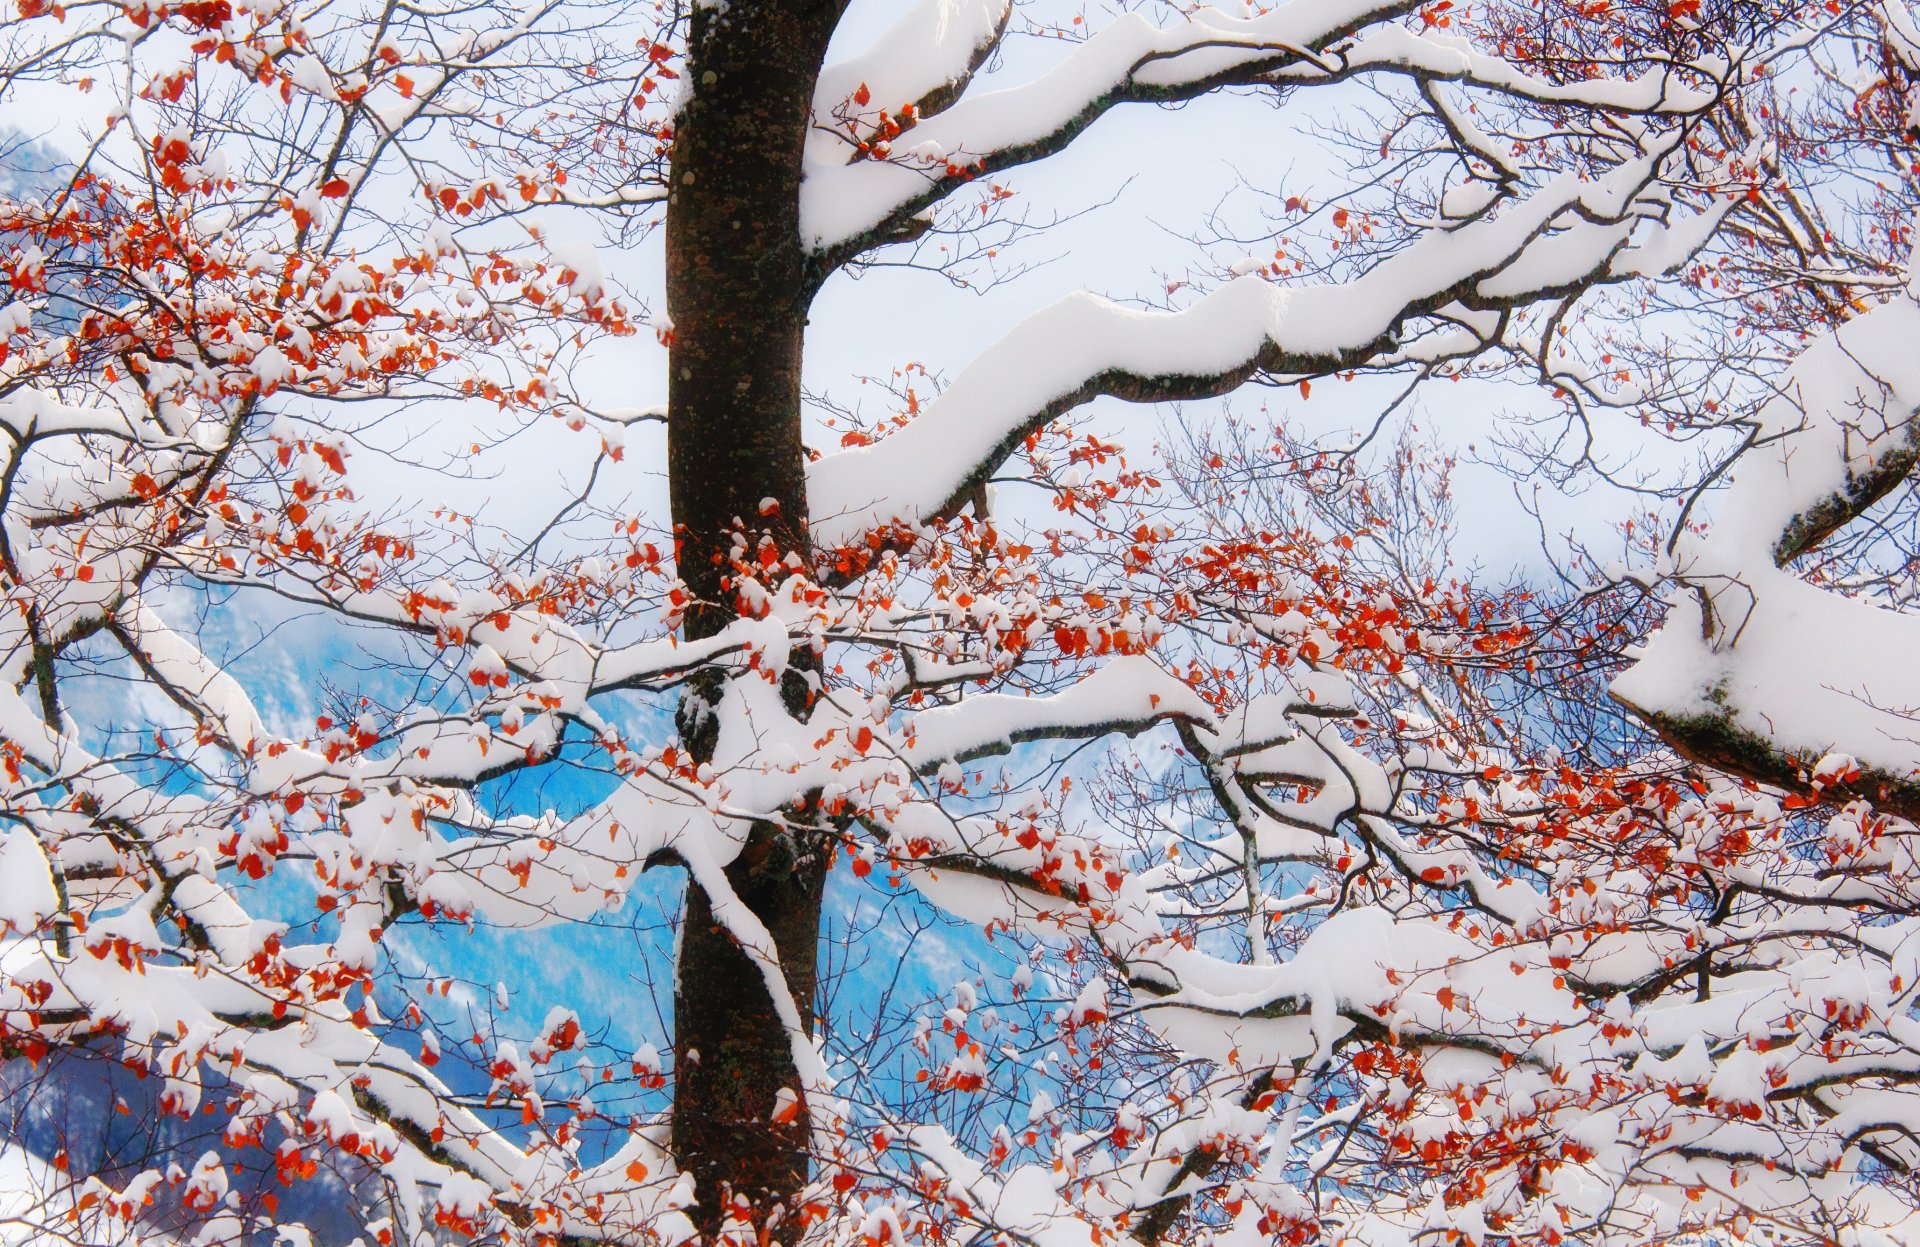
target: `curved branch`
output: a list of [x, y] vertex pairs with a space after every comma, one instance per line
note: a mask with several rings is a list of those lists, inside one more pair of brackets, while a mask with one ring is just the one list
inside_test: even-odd
[[1302, 375], [1400, 362], [1398, 335], [1410, 321], [1459, 303], [1478, 308], [1514, 307], [1644, 270], [1650, 240], [1627, 248], [1637, 229], [1656, 238], [1672, 233], [1697, 246], [1692, 214], [1670, 225], [1644, 219], [1668, 200], [1656, 179], [1681, 136], [1673, 135], [1649, 154], [1592, 183], [1563, 175], [1523, 199], [1450, 230], [1436, 230], [1366, 274], [1349, 282], [1289, 289], [1252, 277], [1235, 280], [1183, 312], [1149, 314], [1078, 293], [1034, 314], [972, 363], [913, 424], [873, 445], [836, 453], [810, 465], [808, 486], [816, 545], [825, 550], [856, 546], [876, 530], [938, 522], [954, 513], [1032, 431], [1097, 396], [1150, 403], [1224, 395], [1259, 372]]

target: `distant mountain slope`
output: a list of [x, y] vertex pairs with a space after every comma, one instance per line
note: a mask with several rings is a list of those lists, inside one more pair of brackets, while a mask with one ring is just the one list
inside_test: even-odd
[[55, 149], [13, 127], [0, 125], [0, 197], [27, 198], [50, 187], [53, 181], [52, 176], [64, 161]]

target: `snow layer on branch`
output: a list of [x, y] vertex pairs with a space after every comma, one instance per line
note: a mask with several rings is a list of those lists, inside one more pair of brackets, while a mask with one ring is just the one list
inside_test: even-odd
[[135, 598], [116, 612], [115, 619], [127, 633], [142, 660], [165, 685], [194, 700], [231, 743], [244, 752], [267, 735], [261, 717], [241, 683], [204, 655], [192, 642], [167, 625], [143, 599]]
[[824, 546], [847, 544], [890, 521], [918, 522], [962, 490], [975, 471], [998, 458], [1004, 443], [1045, 407], [1102, 375], [1121, 369], [1147, 377], [1210, 376], [1248, 367], [1270, 339], [1279, 339], [1296, 325], [1310, 325], [1313, 299], [1281, 290], [1257, 278], [1244, 278], [1223, 287], [1189, 310], [1171, 315], [1137, 311], [1081, 292], [1037, 312], [963, 371], [915, 422], [877, 444], [837, 453], [809, 465], [809, 494], [817, 540]]
[[[1483, 950], [1436, 918], [1399, 919], [1379, 910], [1355, 910], [1328, 918], [1285, 965], [1260, 966], [1228, 961], [1170, 943], [1135, 950], [1131, 971], [1137, 982], [1159, 980], [1170, 990], [1158, 996], [1137, 996], [1142, 1019], [1184, 1050], [1224, 1062], [1235, 1049], [1246, 1068], [1320, 1059], [1362, 1019], [1410, 1038], [1446, 1036], [1460, 1029], [1460, 1002], [1469, 1002], [1476, 1018], [1498, 1024], [1524, 1017], [1556, 1027], [1576, 1027], [1588, 1016], [1576, 998], [1554, 983], [1555, 972], [1542, 956], [1529, 962], [1484, 957]], [[1535, 1055], [1544, 1060], [1554, 1055], [1550, 1045], [1582, 1042], [1577, 1038], [1549, 1038]]]
[[807, 150], [802, 202], [802, 236], [817, 251], [829, 251], [870, 234], [904, 209], [926, 198], [948, 161], [967, 167], [984, 160], [996, 168], [1046, 154], [1052, 141], [1069, 134], [1119, 101], [1187, 98], [1222, 83], [1254, 80], [1264, 72], [1288, 82], [1332, 81], [1329, 66], [1339, 65], [1342, 77], [1369, 69], [1472, 82], [1493, 90], [1541, 101], [1650, 113], [1687, 114], [1711, 106], [1712, 92], [1685, 87], [1667, 71], [1649, 71], [1636, 77], [1560, 83], [1528, 75], [1506, 60], [1486, 55], [1465, 39], [1383, 25], [1331, 57], [1313, 51], [1381, 16], [1384, 6], [1364, 0], [1293, 0], [1257, 17], [1235, 18], [1213, 7], [1199, 7], [1182, 22], [1160, 28], [1136, 13], [1118, 17], [1088, 38], [1064, 62], [1032, 82], [967, 97], [914, 127], [913, 148], [940, 155], [930, 167], [909, 159], [863, 159], [835, 128], [834, 116], [863, 81], [870, 85], [871, 105], [858, 120], [872, 126], [883, 108], [896, 113], [964, 64], [998, 0], [947, 0], [915, 11], [872, 53], [826, 73], [816, 104], [817, 131]]
[[1036, 1247], [1097, 1247], [1105, 1240], [1076, 1208], [1062, 1198], [1061, 1185], [1047, 1167], [1036, 1164], [1019, 1165], [1003, 1178], [994, 1176], [978, 1161], [966, 1154], [942, 1127], [932, 1124], [919, 1124], [912, 1129], [909, 1143], [980, 1212], [981, 1221]]
[[1062, 693], [1047, 698], [988, 693], [919, 714], [913, 721], [913, 743], [905, 750], [905, 759], [917, 770], [929, 770], [943, 762], [1003, 750], [1012, 743], [1056, 734], [1080, 739], [1115, 730], [1136, 729], [1161, 718], [1177, 716], [1211, 725], [1213, 712], [1192, 688], [1143, 656], [1117, 658]]
[[[969, 97], [915, 129], [916, 143], [933, 143], [952, 158], [968, 161], [1043, 140], [1104, 103], [1136, 77], [1147, 73], [1159, 85], [1185, 83], [1240, 63], [1273, 59], [1280, 49], [1307, 47], [1364, 18], [1378, 6], [1363, 0], [1293, 0], [1264, 17], [1243, 21], [1203, 8], [1184, 22], [1161, 29], [1135, 13], [1114, 19], [1074, 51], [1064, 63], [1032, 83]], [[870, 231], [927, 189], [928, 174], [913, 165], [876, 160], [847, 161], [852, 151], [844, 141], [823, 130], [809, 146], [801, 207], [801, 236], [817, 250], [827, 250]], [[879, 92], [872, 99], [872, 114], [916, 101], [934, 73], [959, 62], [963, 37], [974, 34], [991, 2], [948, 0], [967, 20], [940, 28], [919, 12], [901, 23], [862, 64], [892, 58], [914, 66], [910, 72], [867, 81], [875, 93], [895, 83], [916, 93], [898, 98]], [[842, 103], [860, 81], [854, 68], [829, 72], [817, 104], [826, 110]], [[1177, 58], [1201, 44], [1238, 45], [1208, 48], [1203, 64]], [[918, 50], [901, 40], [937, 35], [932, 47]]]
[[[1638, 231], [1644, 246], [1664, 229], [1641, 219], [1635, 207], [1664, 205], [1669, 197], [1654, 179], [1675, 139], [1668, 137], [1646, 157], [1624, 163], [1593, 183], [1563, 175], [1494, 212], [1453, 229], [1436, 229], [1374, 269], [1349, 282], [1284, 289], [1251, 275], [1229, 282], [1190, 308], [1174, 313], [1145, 312], [1079, 292], [1035, 313], [968, 366], [915, 422], [877, 443], [832, 454], [809, 466], [809, 494], [816, 539], [824, 546], [846, 545], [891, 522], [917, 524], [938, 514], [999, 460], [1033, 423], [1097, 392], [1203, 395], [1227, 388], [1259, 367], [1306, 371], [1340, 367], [1388, 350], [1397, 326], [1473, 282], [1485, 298], [1519, 302], [1583, 276], [1602, 276]], [[1693, 239], [1691, 214], [1676, 225]]]
[[1866, 476], [1913, 448], [1915, 411], [1920, 409], [1920, 304], [1902, 295], [1820, 338], [1803, 353], [1756, 416], [1756, 445], [1740, 460], [1708, 534], [1684, 537], [1675, 549], [1675, 577], [1684, 587], [1671, 598], [1668, 618], [1634, 665], [1614, 682], [1613, 693], [1632, 707], [1673, 720], [1720, 720], [1786, 754], [1817, 758], [1838, 747], [1876, 771], [1907, 778], [1920, 766], [1913, 715], [1920, 706], [1920, 667], [1893, 658], [1914, 652], [1920, 629], [1910, 617], [1810, 585], [1775, 564], [1784, 542], [1830, 501], [1848, 497]]
[[46, 918], [59, 912], [59, 900], [47, 860], [32, 832], [22, 827], [0, 832], [0, 931], [31, 932]]
[[136, 437], [135, 427], [120, 410], [77, 405], [60, 401], [32, 387], [24, 387], [0, 398], [0, 424], [17, 440], [30, 436], [41, 437], [66, 434], [102, 434], [131, 439]]
[[454, 914], [478, 912], [502, 926], [529, 927], [560, 921], [583, 921], [619, 905], [644, 864], [654, 854], [700, 844], [705, 854], [729, 861], [746, 839], [753, 815], [717, 809], [696, 792], [675, 788], [649, 772], [631, 777], [591, 811], [564, 822], [529, 817], [501, 823], [482, 836], [466, 838], [438, 848], [434, 854], [440, 867], [425, 883], [424, 894], [442, 910]]
[[[1713, 92], [1684, 85], [1664, 70], [1648, 70], [1632, 78], [1599, 77], [1572, 81], [1556, 81], [1526, 73], [1512, 60], [1484, 53], [1469, 40], [1434, 30], [1417, 33], [1404, 27], [1388, 26], [1369, 32], [1341, 57], [1346, 65], [1415, 70], [1425, 77], [1439, 77], [1468, 83], [1526, 99], [1644, 113], [1682, 115], [1695, 113], [1712, 106]], [[1726, 73], [1726, 65], [1703, 62], [1693, 66], [1699, 73]]]
[[[100, 1199], [112, 1190], [96, 1178], [80, 1179], [13, 1142], [0, 1147], [0, 1247], [45, 1247], [50, 1243], [111, 1242], [120, 1247], [177, 1247], [181, 1240], [151, 1227], [137, 1229], [125, 1219], [111, 1219]], [[134, 1203], [161, 1180], [159, 1173], [150, 1170], [148, 1177], [125, 1184], [124, 1191], [132, 1192]]]
[[923, 100], [928, 94], [965, 80], [982, 50], [990, 47], [1009, 11], [1009, 0], [922, 0], [909, 6], [904, 14], [870, 51], [825, 66], [816, 87], [816, 110], [824, 116], [849, 103], [860, 88], [866, 87], [871, 98], [886, 108]]

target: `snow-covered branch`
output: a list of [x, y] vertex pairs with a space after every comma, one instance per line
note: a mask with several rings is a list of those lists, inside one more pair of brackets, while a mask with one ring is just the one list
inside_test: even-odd
[[1258, 373], [1307, 376], [1367, 366], [1393, 366], [1420, 352], [1418, 320], [1456, 305], [1479, 310], [1512, 308], [1644, 271], [1653, 255], [1663, 269], [1680, 263], [1706, 238], [1693, 213], [1677, 212], [1660, 177], [1678, 141], [1668, 137], [1647, 155], [1591, 181], [1569, 174], [1452, 229], [1435, 228], [1367, 273], [1348, 282], [1288, 288], [1254, 276], [1236, 279], [1185, 311], [1151, 314], [1076, 294], [1036, 313], [969, 365], [910, 425], [875, 444], [837, 452], [808, 467], [815, 540], [827, 548], [858, 544], [867, 534], [897, 524], [908, 528], [949, 516], [1030, 432], [1098, 395], [1149, 402], [1222, 395]]

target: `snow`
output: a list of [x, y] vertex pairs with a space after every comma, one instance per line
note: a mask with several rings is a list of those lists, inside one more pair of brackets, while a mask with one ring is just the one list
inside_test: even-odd
[[243, 751], [267, 735], [260, 715], [243, 686], [161, 618], [143, 598], [133, 597], [115, 615], [145, 662], [182, 695], [200, 704], [228, 741]]
[[565, 283], [570, 290], [588, 300], [597, 299], [606, 287], [606, 272], [604, 263], [595, 246], [589, 241], [582, 239], [554, 240], [547, 245], [549, 253], [566, 274]]
[[[1289, 0], [1256, 17], [1235, 18], [1213, 6], [1197, 8], [1178, 23], [1161, 28], [1136, 12], [1113, 18], [1079, 45], [1064, 61], [1035, 80], [999, 90], [971, 93], [914, 128], [916, 144], [933, 144], [959, 162], [983, 160], [998, 168], [1003, 153], [1027, 153], [1073, 131], [1117, 102], [1187, 89], [1196, 94], [1218, 79], [1275, 70], [1310, 82], [1324, 77], [1323, 63], [1303, 52], [1364, 23], [1379, 11], [1364, 0]], [[816, 251], [827, 252], [866, 233], [927, 197], [927, 178], [915, 164], [866, 159], [849, 162], [850, 147], [833, 133], [832, 113], [864, 80], [875, 89], [874, 108], [896, 108], [963, 69], [999, 4], [992, 0], [947, 0], [916, 5], [874, 52], [824, 74], [815, 109], [822, 130], [809, 143], [801, 231]], [[1637, 77], [1565, 83], [1536, 78], [1460, 39], [1388, 25], [1372, 30], [1341, 53], [1346, 73], [1373, 66], [1469, 82], [1534, 100], [1683, 114], [1700, 110], [1711, 100], [1708, 93], [1682, 85], [1675, 73], [1651, 70]]]
[[1010, 0], [913, 0], [894, 24], [882, 34], [872, 50], [825, 66], [817, 80], [816, 111], [829, 114], [837, 107], [848, 104], [862, 86], [868, 88], [874, 114], [882, 107], [897, 111], [902, 104], [917, 103], [935, 91], [965, 82], [981, 52], [989, 48], [1011, 12]]
[[1671, 138], [1654, 143], [1652, 152], [1589, 183], [1564, 174], [1526, 196], [1450, 229], [1432, 229], [1408, 247], [1349, 282], [1284, 288], [1249, 275], [1228, 282], [1185, 311], [1148, 313], [1081, 292], [1034, 313], [974, 360], [909, 425], [874, 444], [838, 451], [808, 465], [808, 489], [815, 539], [826, 548], [851, 545], [891, 524], [917, 526], [950, 510], [1034, 428], [1097, 394], [1198, 397], [1226, 390], [1258, 369], [1308, 374], [1339, 369], [1352, 358], [1380, 353], [1398, 326], [1420, 307], [1449, 305], [1448, 293], [1472, 282], [1487, 300], [1524, 302], [1582, 276], [1605, 275], [1630, 239], [1647, 248], [1668, 231], [1696, 245], [1703, 240], [1686, 216], [1669, 227], [1651, 226], [1635, 212], [1638, 205], [1664, 205], [1667, 195], [1654, 179], [1673, 149]]
[[306, 55], [296, 59], [291, 74], [293, 85], [324, 99], [336, 101], [340, 99], [331, 74], [325, 65], [316, 55]]
[[[71, 1177], [14, 1142], [0, 1145], [0, 1247], [43, 1247], [43, 1243], [76, 1241], [76, 1222], [84, 1233], [100, 1236], [85, 1241], [114, 1242], [117, 1247], [176, 1247], [177, 1238], [150, 1228], [136, 1229], [124, 1219], [112, 1219], [99, 1202], [104, 1194], [110, 1202], [118, 1197], [130, 1197], [135, 1207], [159, 1179], [157, 1173], [133, 1180], [119, 1193], [94, 1180]], [[91, 1213], [82, 1213], [79, 1203], [84, 1197]]]
[[87, 406], [60, 401], [29, 384], [0, 396], [0, 424], [17, 442], [29, 438], [81, 433], [97, 433], [124, 438], [134, 437], [134, 425], [120, 410]]
[[0, 832], [0, 880], [5, 880], [5, 887], [0, 889], [0, 935], [8, 932], [30, 934], [45, 920], [60, 911], [59, 901], [48, 862], [30, 829], [15, 827]]
[[1897, 612], [1815, 586], [1776, 565], [1776, 552], [1794, 522], [1890, 456], [1913, 447], [1913, 416], [1920, 407], [1920, 303], [1902, 294], [1814, 341], [1782, 379], [1778, 393], [1755, 412], [1755, 446], [1741, 457], [1705, 535], [1683, 534], [1672, 553], [1673, 580], [1681, 587], [1670, 597], [1667, 619], [1631, 667], [1613, 683], [1613, 695], [1638, 710], [1677, 719], [1712, 717], [1767, 741], [1778, 752], [1816, 758], [1840, 749], [1884, 774], [1907, 778], [1920, 767], [1910, 713], [1920, 706], [1920, 671], [1885, 658], [1912, 648], [1913, 622]]
[[943, 763], [1003, 751], [1015, 743], [1054, 735], [1079, 739], [1116, 731], [1136, 731], [1156, 721], [1177, 716], [1208, 725], [1214, 720], [1210, 707], [1184, 682], [1172, 676], [1146, 657], [1116, 658], [1067, 691], [1048, 697], [988, 694], [966, 698], [952, 705], [926, 711], [914, 717], [912, 743], [904, 752], [904, 760], [918, 771], [936, 770]]

